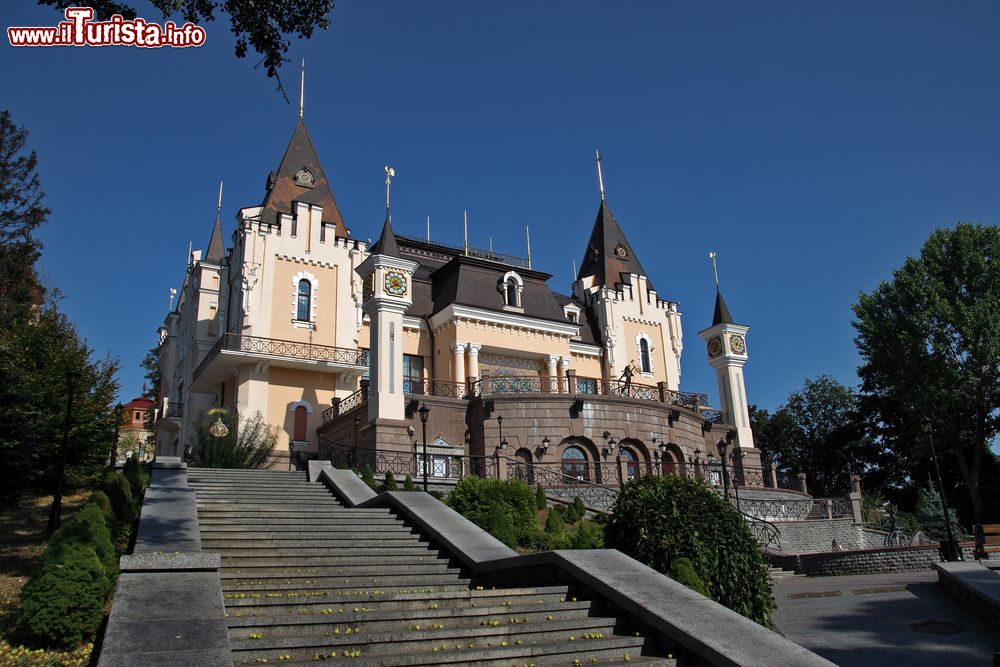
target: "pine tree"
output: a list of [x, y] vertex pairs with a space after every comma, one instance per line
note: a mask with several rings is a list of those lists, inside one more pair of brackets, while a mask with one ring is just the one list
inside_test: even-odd
[[[915, 512], [918, 521], [924, 533], [932, 539], [941, 541], [947, 539], [947, 532], [940, 495], [929, 481], [927, 485], [920, 490]], [[955, 511], [949, 507], [948, 512], [948, 518], [954, 535], [957, 540], [964, 534], [958, 523]]]

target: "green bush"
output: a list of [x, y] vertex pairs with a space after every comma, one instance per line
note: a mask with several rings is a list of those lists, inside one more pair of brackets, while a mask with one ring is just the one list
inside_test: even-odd
[[418, 490], [418, 487], [414, 483], [410, 475], [408, 473], [404, 480], [402, 491], [413, 492]]
[[572, 549], [599, 549], [604, 547], [603, 528], [598, 524], [592, 521], [582, 520], [573, 531], [569, 534], [568, 547]]
[[692, 562], [687, 557], [681, 557], [676, 559], [672, 562], [670, 574], [671, 578], [693, 590], [707, 597], [709, 593], [704, 583], [695, 571]]
[[550, 511], [547, 516], [545, 524], [545, 532], [551, 535], [558, 535], [563, 533], [565, 527], [565, 523], [560, 514], [554, 511]]
[[396, 482], [393, 474], [390, 470], [385, 473], [384, 482], [381, 489], [384, 491], [398, 491], [399, 489], [397, 482]]
[[582, 520], [586, 514], [586, 507], [580, 497], [576, 495], [572, 504], [572, 522], [576, 522]]
[[535, 495], [536, 503], [536, 509], [541, 510], [545, 509], [547, 505], [547, 498], [541, 484], [537, 484]]
[[560, 503], [556, 503], [553, 507], [554, 510], [559, 513], [564, 520], [568, 519], [569, 513], [569, 507], [566, 505]]
[[674, 559], [689, 557], [694, 571], [703, 582], [711, 598], [742, 615], [769, 627], [774, 604], [771, 594], [771, 581], [764, 558], [744, 520], [721, 496], [695, 480], [672, 476], [650, 477], [628, 482], [622, 486], [605, 532], [606, 541], [609, 547], [618, 549], [664, 574], [669, 574]]
[[517, 541], [510, 516], [498, 505], [492, 505], [487, 516], [487, 523], [486, 530], [497, 539], [513, 549], [517, 545]]
[[130, 526], [138, 514], [138, 507], [132, 495], [130, 485], [123, 475], [115, 472], [108, 472], [102, 481], [101, 489], [108, 497], [117, 520], [120, 525]]
[[89, 502], [69, 520], [62, 525], [52, 537], [43, 558], [50, 554], [57, 555], [56, 546], [72, 543], [92, 548], [100, 560], [109, 585], [116, 581], [118, 570], [118, 556], [103, 513], [97, 503]]
[[94, 503], [100, 510], [103, 516], [110, 535], [113, 536], [117, 534], [116, 528], [117, 520], [109, 499], [106, 493], [102, 491], [94, 491], [88, 500], [89, 503]]
[[123, 467], [122, 473], [130, 485], [133, 498], [137, 500], [141, 498], [144, 491], [148, 483], [148, 479], [139, 462], [137, 456], [129, 456], [126, 461]]
[[361, 480], [374, 491], [378, 491], [378, 486], [374, 478], [374, 474], [369, 464], [366, 464], [361, 472]]
[[32, 576], [21, 592], [18, 631], [31, 644], [47, 647], [68, 647], [93, 638], [102, 620], [104, 603], [110, 587], [104, 567], [93, 548], [69, 540], [49, 546]]
[[[462, 479], [448, 496], [447, 503], [454, 509], [480, 527], [490, 531], [490, 515], [494, 508], [500, 510], [507, 518], [512, 528], [515, 542], [520, 543], [537, 527], [534, 492], [525, 484], [515, 480], [482, 479], [474, 476], [469, 476]], [[498, 539], [504, 540], [495, 534]]]

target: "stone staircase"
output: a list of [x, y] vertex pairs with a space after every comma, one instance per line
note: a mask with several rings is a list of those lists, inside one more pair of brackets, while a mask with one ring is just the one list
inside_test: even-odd
[[574, 665], [621, 663], [676, 665], [675, 659], [631, 623], [568, 585], [497, 588], [471, 579], [440, 550], [388, 508], [346, 508], [323, 485], [308, 483], [305, 473], [195, 469], [188, 469], [188, 485], [196, 491], [202, 549], [222, 555], [221, 577], [234, 664], [278, 663], [292, 665], [328, 660], [349, 660], [352, 665]]

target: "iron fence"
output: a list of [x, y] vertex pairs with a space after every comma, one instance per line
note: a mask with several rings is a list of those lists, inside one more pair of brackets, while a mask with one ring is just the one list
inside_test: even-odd
[[844, 498], [796, 499], [763, 499], [753, 498], [740, 500], [740, 509], [747, 514], [762, 519], [788, 521], [797, 521], [817, 519], [833, 519], [854, 517], [849, 499]]
[[366, 351], [311, 343], [229, 333], [226, 333], [218, 340], [195, 370], [193, 377], [197, 378], [219, 353], [223, 350], [255, 354], [262, 354], [361, 367], [366, 366], [365, 357]]
[[[396, 452], [379, 450], [340, 443], [320, 437], [320, 458], [331, 461], [334, 467], [360, 470], [367, 466], [378, 476], [390, 472], [400, 479], [409, 474], [413, 480], [423, 477], [424, 467], [424, 458], [422, 448], [418, 446], [415, 452]], [[492, 457], [434, 453], [429, 451], [426, 456], [428, 476], [429, 480], [460, 480], [469, 475], [485, 478], [497, 478], [497, 466], [496, 459]]]

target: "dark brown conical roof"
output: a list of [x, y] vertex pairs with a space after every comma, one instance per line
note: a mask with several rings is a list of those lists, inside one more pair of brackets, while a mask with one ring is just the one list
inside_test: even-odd
[[[273, 178], [262, 205], [261, 219], [265, 222], [276, 223], [279, 213], [292, 213], [292, 202], [296, 201], [322, 207], [323, 211], [322, 222], [336, 225], [335, 235], [339, 237], [347, 237], [348, 233], [328, 182], [303, 120], [300, 117], [277, 172]], [[312, 181], [296, 177], [301, 172], [308, 172]]]
[[[595, 275], [597, 285], [612, 286], [622, 282], [621, 274], [635, 274], [649, 277], [603, 198], [599, 209], [578, 275], [578, 279]], [[649, 287], [653, 288], [650, 280]]]
[[723, 298], [720, 291], [717, 288], [717, 294], [712, 325], [713, 326], [723, 323], [735, 324], [735, 323]]
[[217, 216], [214, 223], [209, 244], [204, 257], [204, 260], [210, 263], [217, 264], [221, 263], [225, 256], [225, 247], [222, 234], [220, 216], [217, 212]]
[[380, 237], [373, 246], [369, 250], [370, 255], [383, 255], [400, 258], [399, 247], [397, 241], [391, 226], [391, 219], [387, 210], [387, 214]]

